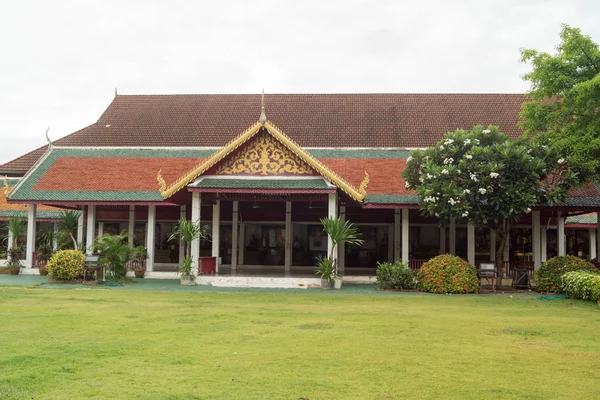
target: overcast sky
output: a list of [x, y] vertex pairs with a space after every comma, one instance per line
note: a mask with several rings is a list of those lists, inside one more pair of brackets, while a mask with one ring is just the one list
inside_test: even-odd
[[49, 136], [54, 140], [95, 122], [111, 101], [116, 87], [120, 94], [229, 93], [259, 93], [263, 87], [267, 93], [398, 92], [521, 93], [529, 88], [520, 76], [529, 69], [519, 62], [519, 48], [531, 48], [554, 52], [562, 22], [578, 27], [596, 41], [600, 41], [600, 2], [595, 0], [435, 1], [418, 0], [260, 1], [96, 0], [50, 1], [0, 0], [0, 165], [46, 143], [44, 132], [50, 126]]

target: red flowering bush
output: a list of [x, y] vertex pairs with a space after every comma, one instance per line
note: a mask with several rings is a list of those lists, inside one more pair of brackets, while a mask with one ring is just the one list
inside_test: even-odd
[[587, 261], [577, 257], [569, 255], [559, 256], [550, 259], [534, 272], [534, 280], [537, 290], [548, 292], [556, 292], [560, 291], [561, 283], [561, 276], [567, 272], [576, 271], [587, 271], [593, 273], [598, 273], [598, 271], [592, 264]]
[[442, 294], [455, 293], [477, 293], [479, 288], [479, 282], [476, 268], [460, 257], [448, 254], [444, 254], [429, 260], [420, 268], [417, 274], [417, 279], [420, 287], [423, 291]]
[[85, 255], [79, 251], [75, 250], [62, 250], [56, 252], [47, 263], [48, 276], [58, 279], [73, 280], [83, 276], [84, 271]]

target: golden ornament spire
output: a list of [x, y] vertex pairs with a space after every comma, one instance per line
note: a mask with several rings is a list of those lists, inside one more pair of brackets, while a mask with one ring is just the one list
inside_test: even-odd
[[264, 89], [262, 90], [261, 103], [261, 113], [259, 118], [259, 122], [264, 125], [267, 121], [266, 113], [265, 112], [264, 93]]

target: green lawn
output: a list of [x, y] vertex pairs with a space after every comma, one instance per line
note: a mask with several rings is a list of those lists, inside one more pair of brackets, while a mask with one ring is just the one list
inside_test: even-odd
[[354, 294], [173, 292], [55, 289], [0, 287], [0, 399], [73, 399], [84, 398], [187, 399], [396, 399], [400, 398], [471, 399], [497, 398], [502, 399], [600, 399], [600, 308], [595, 304], [571, 300], [541, 301], [531, 297], [488, 296], [364, 295]]

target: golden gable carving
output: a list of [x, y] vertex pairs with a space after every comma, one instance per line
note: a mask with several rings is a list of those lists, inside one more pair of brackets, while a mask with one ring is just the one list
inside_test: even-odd
[[285, 147], [282, 143], [275, 139], [270, 135], [263, 134], [260, 138], [240, 152], [236, 157], [229, 160], [217, 168], [216, 175], [248, 174], [259, 175], [283, 175], [287, 174], [300, 175], [314, 175], [313, 169], [298, 156]]

